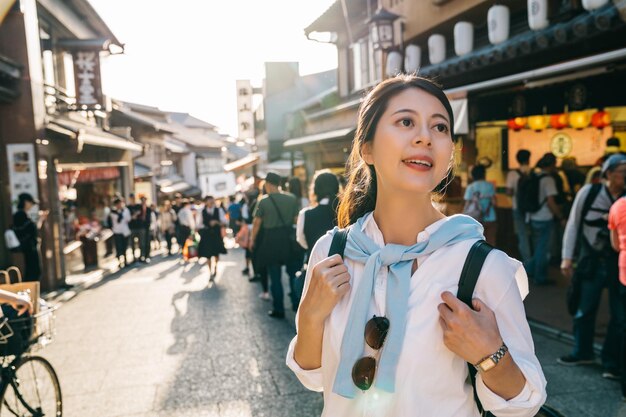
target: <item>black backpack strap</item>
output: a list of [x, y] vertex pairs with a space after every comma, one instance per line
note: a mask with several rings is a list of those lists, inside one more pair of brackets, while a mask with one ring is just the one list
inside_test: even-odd
[[[482, 240], [479, 240], [471, 247], [463, 267], [459, 281], [459, 287], [457, 297], [468, 306], [473, 309], [472, 304], [472, 298], [475, 287], [483, 265], [487, 256], [493, 247]], [[489, 417], [493, 415], [488, 412], [484, 412], [482, 405], [477, 395], [476, 386], [476, 370], [472, 364], [468, 363], [469, 376], [474, 390], [474, 399], [482, 416]]]
[[338, 229], [333, 236], [330, 248], [328, 253], [328, 257], [338, 254], [343, 258], [345, 248], [349, 231], [349, 228], [345, 228], [343, 229]]

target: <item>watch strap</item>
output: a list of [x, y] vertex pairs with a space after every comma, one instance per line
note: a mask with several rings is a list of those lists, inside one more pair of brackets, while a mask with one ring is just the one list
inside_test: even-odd
[[494, 353], [485, 357], [475, 364], [474, 363], [474, 367], [479, 371], [482, 370], [480, 366], [485, 360], [490, 359], [496, 364], [498, 364], [500, 360], [504, 357], [508, 349], [507, 345], [503, 342], [500, 348]]

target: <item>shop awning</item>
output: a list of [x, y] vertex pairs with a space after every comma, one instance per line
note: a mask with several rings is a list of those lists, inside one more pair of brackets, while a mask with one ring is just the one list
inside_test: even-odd
[[245, 168], [257, 164], [260, 158], [261, 157], [257, 154], [254, 153], [240, 159], [224, 165], [224, 170], [227, 172], [244, 169]]
[[174, 153], [178, 153], [182, 154], [189, 153], [190, 151], [186, 144], [170, 137], [166, 137], [164, 141], [164, 145], [167, 150]]
[[295, 148], [307, 144], [324, 141], [343, 138], [349, 134], [354, 131], [354, 128], [348, 128], [340, 129], [327, 132], [294, 138], [285, 141], [283, 146], [286, 148]]
[[48, 123], [46, 127], [49, 131], [76, 139], [79, 143], [79, 150], [83, 144], [140, 152], [143, 150], [143, 146], [138, 143], [107, 132], [98, 127], [86, 125], [78, 122], [65, 119], [53, 118]]
[[150, 177], [154, 175], [154, 174], [148, 166], [135, 162], [134, 165], [134, 177], [137, 178]]

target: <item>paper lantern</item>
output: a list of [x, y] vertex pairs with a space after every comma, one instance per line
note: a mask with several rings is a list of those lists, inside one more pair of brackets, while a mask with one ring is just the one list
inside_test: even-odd
[[550, 116], [550, 124], [552, 128], [557, 129], [561, 129], [567, 126], [568, 124], [568, 115], [564, 113], [560, 114], [555, 114]]
[[445, 37], [440, 34], [434, 34], [429, 37], [428, 41], [429, 55], [429, 59], [431, 64], [439, 64], [445, 60], [445, 54], [446, 50]]
[[465, 55], [469, 53], [473, 50], [473, 35], [474, 35], [472, 23], [464, 21], [460, 21], [455, 24], [454, 29], [454, 46], [456, 55], [459, 56]]
[[607, 4], [610, 0], [582, 0], [582, 7], [588, 11], [592, 11], [602, 7]]
[[408, 45], [405, 50], [405, 56], [404, 65], [406, 73], [417, 73], [420, 67], [421, 63], [421, 48], [416, 45]]
[[535, 30], [540, 30], [545, 28], [549, 26], [548, 15], [548, 4], [547, 0], [528, 0], [527, 4], [528, 14], [528, 21], [530, 29]]
[[549, 117], [544, 115], [539, 115], [535, 116], [532, 116], [528, 117], [528, 124], [530, 128], [536, 131], [540, 131], [545, 129], [548, 127], [549, 121]]
[[402, 72], [402, 65], [403, 61], [402, 56], [399, 52], [395, 51], [391, 51], [387, 56], [386, 67], [386, 75], [390, 77], [396, 76], [398, 74]]
[[504, 42], [509, 38], [510, 18], [510, 12], [508, 7], [503, 5], [493, 5], [488, 11], [488, 37], [491, 44], [498, 44]]
[[591, 124], [595, 127], [599, 129], [602, 129], [610, 124], [611, 121], [609, 113], [603, 110], [602, 110], [595, 112], [591, 117]]
[[582, 129], [587, 127], [590, 123], [590, 117], [587, 111], [578, 111], [577, 112], [573, 112], [569, 114], [569, 122], [570, 126], [576, 129]]
[[515, 117], [517, 118], [509, 119], [507, 123], [509, 129], [515, 130], [519, 130], [523, 128], [526, 124], [527, 120], [523, 117]]

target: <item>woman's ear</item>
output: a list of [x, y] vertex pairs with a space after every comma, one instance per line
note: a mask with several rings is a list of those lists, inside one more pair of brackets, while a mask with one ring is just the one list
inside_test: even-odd
[[365, 142], [361, 147], [361, 152], [360, 152], [362, 160], [368, 165], [373, 165], [374, 163], [372, 152], [372, 143], [370, 142]]

